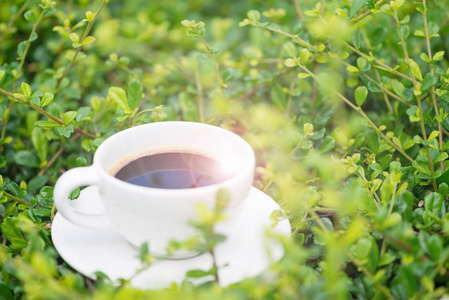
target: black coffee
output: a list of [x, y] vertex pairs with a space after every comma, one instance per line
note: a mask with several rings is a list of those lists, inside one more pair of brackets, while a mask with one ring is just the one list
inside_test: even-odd
[[130, 162], [120, 169], [115, 175], [116, 178], [137, 185], [147, 187], [167, 189], [181, 189], [201, 187], [210, 185], [221, 182], [228, 178], [220, 172], [221, 168], [218, 162], [208, 157], [197, 154], [175, 152], [177, 153], [161, 153], [144, 156]]

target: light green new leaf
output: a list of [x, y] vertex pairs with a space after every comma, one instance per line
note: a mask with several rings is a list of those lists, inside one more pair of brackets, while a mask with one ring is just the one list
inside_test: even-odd
[[396, 94], [401, 97], [403, 96], [403, 93], [405, 88], [403, 84], [399, 81], [397, 79], [393, 79], [391, 82], [391, 86]]
[[358, 106], [362, 106], [364, 103], [367, 97], [368, 93], [368, 89], [364, 86], [358, 86], [355, 92], [355, 99]]
[[54, 94], [46, 92], [43, 97], [40, 104], [41, 104], [41, 107], [44, 107], [48, 105], [52, 102], [54, 98]]
[[128, 99], [128, 104], [131, 110], [137, 109], [139, 105], [142, 98], [143, 90], [142, 84], [137, 80], [133, 80], [130, 84], [128, 90], [127, 101]]
[[39, 158], [41, 162], [43, 162], [47, 160], [48, 148], [48, 141], [43, 130], [39, 127], [35, 127], [32, 132], [31, 139], [34, 146], [37, 152]]
[[413, 75], [421, 81], [423, 80], [422, 74], [419, 66], [413, 59], [409, 59], [409, 61], [408, 63], [412, 71]]
[[430, 141], [439, 136], [439, 131], [433, 131], [428, 137], [428, 141]]
[[360, 71], [359, 70], [357, 67], [349, 65], [349, 67], [348, 65], [346, 69], [349, 73], [350, 72], [356, 73]]
[[2, 80], [5, 74], [5, 71], [4, 70], [0, 70], [0, 82]]
[[21, 86], [22, 94], [26, 96], [26, 97], [30, 97], [32, 93], [32, 91], [30, 85], [25, 82], [22, 82]]
[[433, 61], [440, 61], [443, 57], [445, 52], [444, 51], [440, 51], [436, 53], [435, 54], [433, 57]]
[[130, 108], [128, 104], [126, 92], [121, 88], [119, 87], [110, 87], [108, 91], [108, 95], [113, 101], [117, 103], [120, 108], [125, 111], [130, 111]]
[[62, 119], [64, 123], [65, 127], [66, 126], [72, 121], [75, 119], [77, 112], [75, 111], [68, 111], [63, 114]]
[[235, 70], [231, 68], [226, 68], [223, 73], [222, 78], [224, 84], [225, 84], [231, 80], [234, 76], [235, 74]]
[[305, 65], [308, 61], [310, 57], [310, 51], [308, 49], [304, 48], [300, 50], [300, 63], [303, 65]]

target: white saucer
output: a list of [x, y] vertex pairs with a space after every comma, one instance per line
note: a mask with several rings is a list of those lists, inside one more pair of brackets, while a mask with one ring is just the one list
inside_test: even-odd
[[[283, 255], [283, 248], [278, 241], [266, 238], [267, 229], [271, 229], [273, 233], [290, 236], [291, 232], [290, 222], [286, 219], [281, 221], [273, 228], [270, 216], [273, 211], [281, 209], [278, 204], [267, 195], [255, 188], [251, 188], [241, 217], [234, 232], [227, 237], [226, 241], [218, 245], [214, 251], [219, 269], [220, 286], [225, 286], [260, 274], [269, 267], [270, 263], [278, 261]], [[129, 279], [142, 265], [137, 257], [138, 251], [116, 233], [83, 228], [69, 222], [59, 213], [55, 216], [52, 226], [52, 238], [55, 247], [63, 259], [73, 268], [89, 278], [96, 279], [95, 272], [100, 271], [107, 275], [111, 280], [116, 281], [120, 278]], [[184, 260], [155, 260], [150, 267], [133, 278], [131, 284], [137, 288], [146, 289], [157, 289], [167, 287], [171, 282], [181, 283], [184, 279], [187, 271], [196, 269], [209, 270], [212, 265], [212, 259], [210, 254], [206, 253], [197, 257]], [[97, 188], [92, 186], [83, 190], [79, 198], [73, 202], [77, 210], [100, 213], [102, 209]]]

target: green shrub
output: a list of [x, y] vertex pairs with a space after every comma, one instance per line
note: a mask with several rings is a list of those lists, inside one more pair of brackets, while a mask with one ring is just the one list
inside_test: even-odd
[[[449, 74], [447, 5], [445, 1], [366, 0], [250, 1], [115, 1], [97, 1], [5, 0], [0, 2], [0, 209], [2, 238], [0, 295], [5, 299], [134, 299], [156, 297], [163, 299], [246, 299], [250, 298], [287, 299], [369, 299], [438, 299], [448, 295], [449, 241], [448, 192]], [[97, 283], [84, 278], [62, 262], [52, 245], [49, 232], [55, 212], [52, 197], [54, 183], [64, 170], [90, 164], [95, 150], [108, 136], [131, 126], [166, 120], [183, 120], [209, 123], [235, 131], [252, 144], [258, 160], [254, 185], [275, 199], [285, 211], [292, 225], [292, 239], [283, 241], [285, 257], [271, 267], [274, 276], [252, 278], [225, 288], [214, 282], [195, 287], [188, 282], [160, 291], [141, 291], [133, 288], [126, 279], [117, 287], [101, 276]], [[279, 211], [272, 215], [273, 221], [285, 218]]]

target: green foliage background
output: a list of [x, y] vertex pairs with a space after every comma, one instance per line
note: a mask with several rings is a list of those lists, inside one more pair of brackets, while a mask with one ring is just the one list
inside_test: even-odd
[[[4, 299], [135, 299], [155, 297], [162, 299], [247, 299], [251, 298], [284, 299], [438, 299], [448, 295], [449, 258], [448, 173], [449, 97], [447, 1], [322, 0], [292, 1], [174, 1], [0, 0], [0, 7], [0, 207], [2, 242], [0, 249], [1, 266], [0, 297]], [[100, 274], [96, 282], [82, 277], [60, 259], [50, 240], [51, 223], [55, 213], [52, 196], [54, 184], [62, 172], [73, 167], [89, 165], [95, 150], [105, 138], [123, 129], [140, 124], [167, 120], [183, 120], [209, 123], [234, 131], [251, 143], [259, 160], [254, 185], [274, 198], [288, 214], [273, 213], [273, 221], [288, 217], [292, 225], [292, 239], [282, 241], [286, 256], [270, 269], [272, 275], [252, 278], [225, 288], [214, 282], [195, 287], [188, 281], [161, 291], [134, 290], [126, 278], [117, 286]], [[148, 264], [152, 254], [142, 251], [142, 262]], [[73, 199], [79, 195], [79, 190], [72, 193]]]

